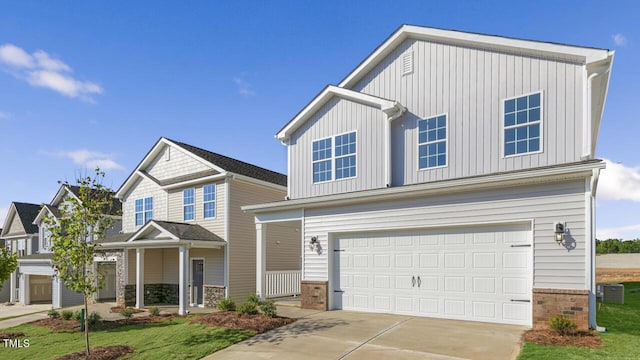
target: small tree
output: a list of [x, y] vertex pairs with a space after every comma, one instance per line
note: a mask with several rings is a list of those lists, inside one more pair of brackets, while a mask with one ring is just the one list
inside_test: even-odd
[[[50, 217], [45, 218], [45, 222], [51, 235], [52, 242], [53, 262], [56, 275], [64, 284], [68, 288], [84, 296], [84, 307], [85, 311], [84, 330], [87, 357], [90, 355], [89, 338], [88, 299], [98, 292], [104, 285], [104, 276], [94, 271], [93, 265], [96, 248], [95, 241], [105, 238], [106, 230], [112, 227], [112, 218], [108, 215], [111, 211], [113, 194], [111, 190], [103, 186], [102, 183], [105, 173], [95, 168], [95, 177], [87, 176], [78, 178], [75, 183], [79, 188], [75, 197], [67, 197], [61, 206], [61, 217], [57, 219]], [[71, 185], [66, 181], [60, 183], [67, 187]]]
[[3, 284], [11, 275], [15, 271], [17, 267], [17, 253], [12, 254], [10, 250], [4, 245], [0, 245], [0, 290]]

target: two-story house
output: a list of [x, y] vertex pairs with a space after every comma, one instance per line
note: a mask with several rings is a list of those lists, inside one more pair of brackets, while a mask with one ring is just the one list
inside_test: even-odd
[[267, 226], [280, 223], [299, 223], [304, 251], [302, 265], [302, 305], [306, 307], [388, 313], [534, 326], [545, 325], [549, 317], [567, 313], [583, 328], [595, 327], [594, 226], [594, 199], [600, 170], [606, 165], [594, 157], [614, 53], [601, 49], [406, 25], [399, 28], [336, 86], [327, 86], [275, 135], [288, 149], [289, 182], [288, 200], [244, 207], [246, 212], [255, 214], [258, 252], [257, 292], [264, 294], [264, 244], [271, 240]]
[[[12, 253], [17, 253], [20, 261], [30, 257], [39, 251], [39, 246], [38, 227], [33, 222], [39, 211], [41, 206], [36, 204], [17, 202], [12, 202], [7, 213], [0, 237]], [[19, 267], [3, 285], [3, 289], [7, 289], [5, 296], [1, 301], [7, 301], [12, 303], [19, 302], [24, 303], [25, 283], [26, 278], [20, 271]], [[50, 301], [51, 293], [50, 280], [46, 278], [37, 276], [32, 278], [32, 283], [27, 282], [27, 287], [31, 284], [33, 291], [33, 302]]]
[[[117, 300], [139, 308], [155, 304], [179, 304], [179, 314], [185, 314], [190, 306], [215, 306], [218, 300], [227, 296], [239, 303], [255, 291], [256, 269], [255, 265], [256, 245], [254, 217], [241, 211], [241, 206], [261, 202], [277, 201], [285, 198], [287, 179], [285, 175], [183, 143], [164, 138], [160, 138], [117, 191], [116, 196], [122, 203], [122, 233], [105, 239], [100, 246], [106, 257], [116, 259], [116, 286]], [[273, 230], [276, 234], [272, 243], [267, 246], [272, 254], [271, 270], [288, 270], [299, 275], [295, 285], [299, 286], [301, 248], [295, 228], [281, 226]]]

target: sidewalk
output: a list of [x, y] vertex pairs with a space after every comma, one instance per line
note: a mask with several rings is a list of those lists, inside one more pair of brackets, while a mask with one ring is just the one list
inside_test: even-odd
[[0, 330], [3, 329], [12, 327], [24, 324], [30, 322], [42, 319], [47, 318], [46, 310], [45, 312], [36, 313], [36, 314], [25, 315], [14, 318], [9, 319], [0, 321]]

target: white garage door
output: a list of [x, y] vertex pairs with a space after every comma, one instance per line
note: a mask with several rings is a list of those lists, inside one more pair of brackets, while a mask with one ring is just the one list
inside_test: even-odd
[[450, 229], [443, 230], [362, 234], [337, 236], [334, 246], [333, 269], [333, 308], [349, 310], [390, 313], [522, 325], [531, 325], [532, 260], [531, 233], [529, 225], [500, 226]]

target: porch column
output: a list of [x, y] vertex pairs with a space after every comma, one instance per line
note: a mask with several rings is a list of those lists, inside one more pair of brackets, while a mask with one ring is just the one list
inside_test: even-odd
[[260, 299], [266, 299], [265, 285], [266, 261], [266, 224], [256, 223], [256, 293]]
[[52, 280], [52, 307], [55, 308], [61, 308], [62, 306], [62, 289], [64, 285], [60, 278], [56, 276]]
[[24, 301], [23, 305], [29, 305], [31, 304], [30, 295], [30, 275], [26, 274], [23, 274], [24, 282]]
[[144, 307], [144, 248], [136, 248], [136, 308], [139, 309]]
[[179, 304], [178, 315], [186, 315], [188, 312], [188, 299], [187, 295], [189, 256], [189, 249], [185, 246], [180, 246], [179, 249]]
[[9, 301], [10, 303], [14, 303], [17, 301], [16, 297], [17, 285], [16, 281], [17, 271], [14, 271], [10, 276], [10, 296]]

